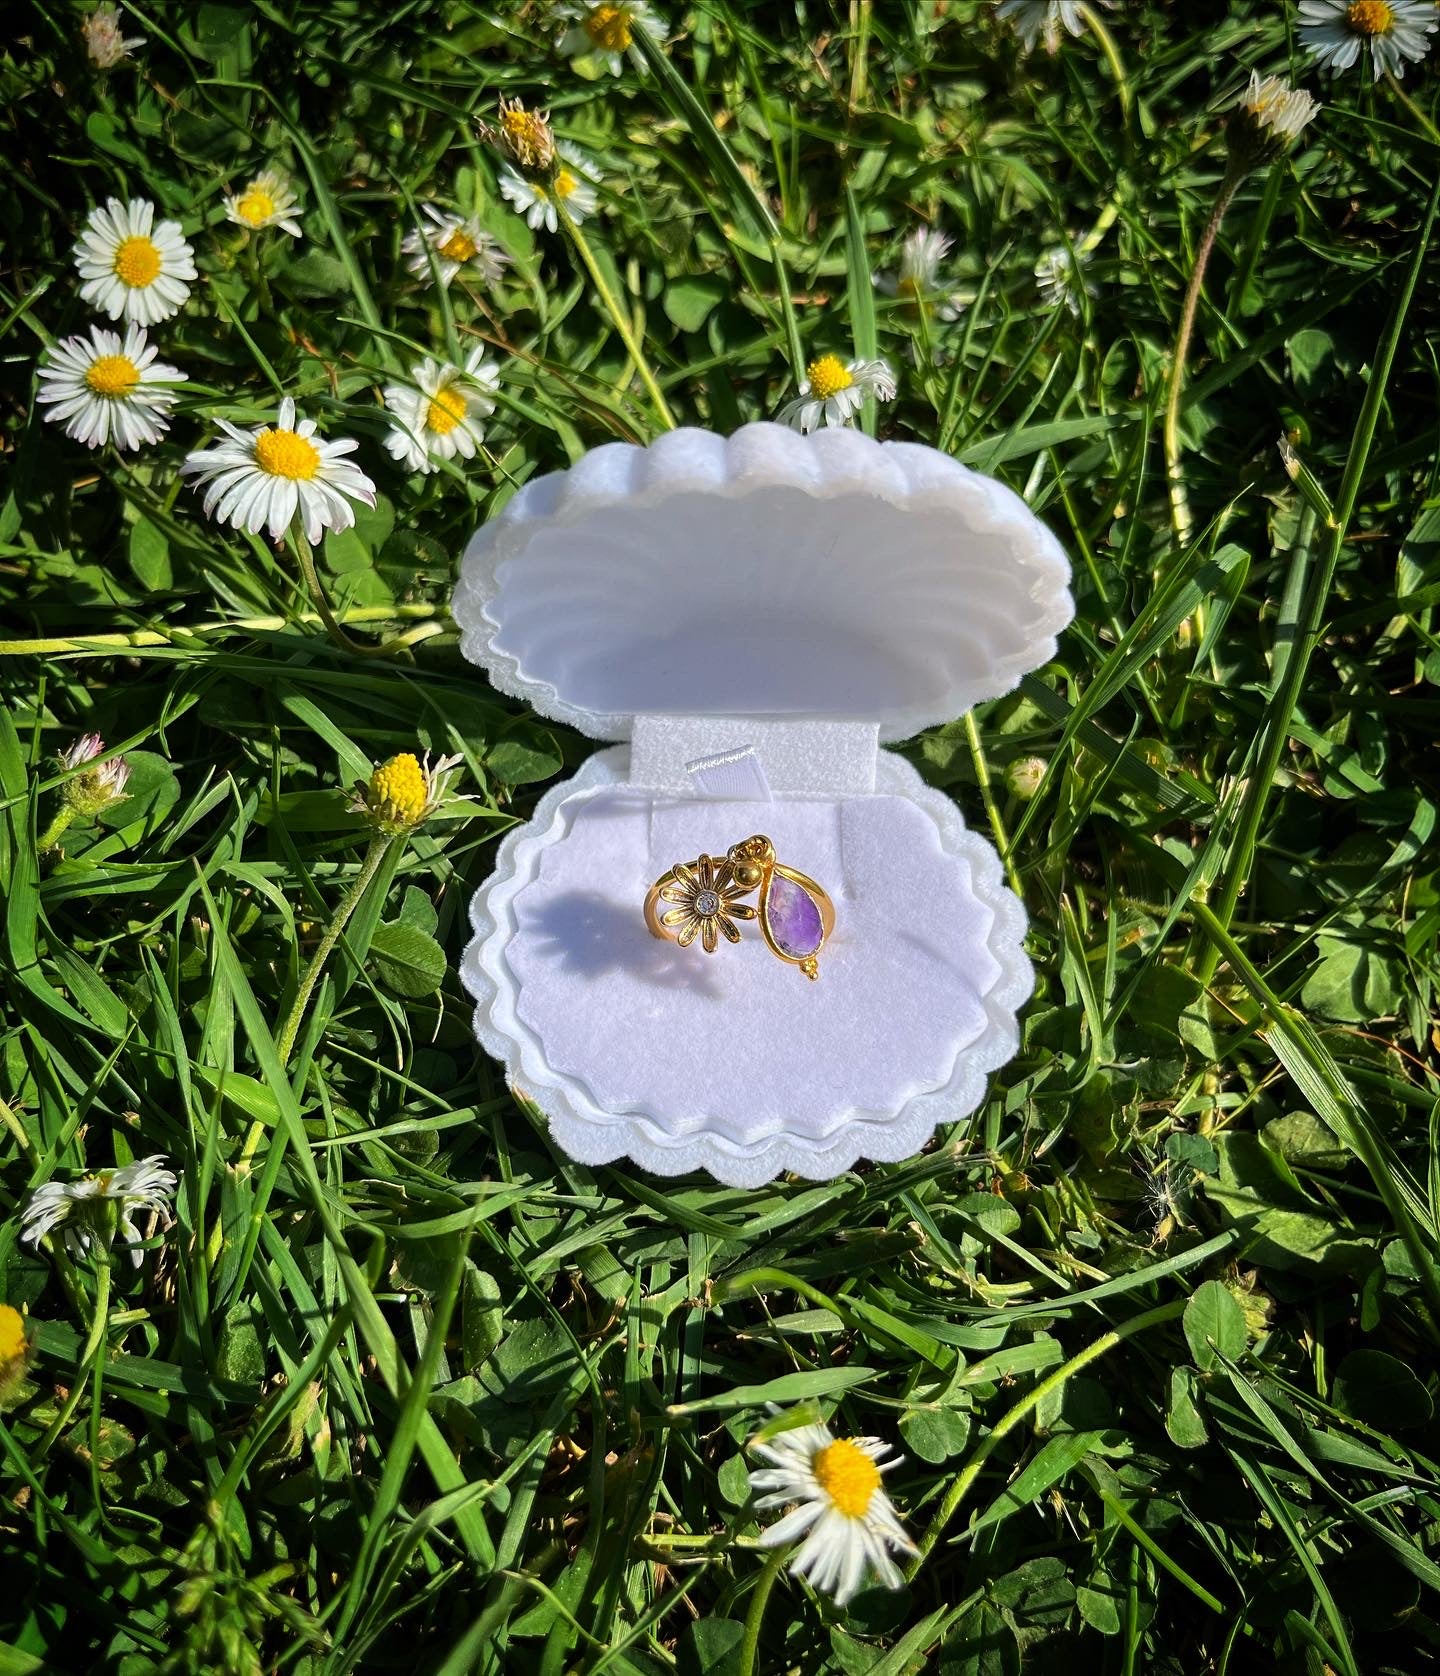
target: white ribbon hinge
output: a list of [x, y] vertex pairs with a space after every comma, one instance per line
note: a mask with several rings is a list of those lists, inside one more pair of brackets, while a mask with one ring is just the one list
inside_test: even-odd
[[699, 795], [708, 799], [734, 801], [767, 802], [772, 800], [772, 793], [758, 752], [752, 744], [687, 761], [686, 768]]

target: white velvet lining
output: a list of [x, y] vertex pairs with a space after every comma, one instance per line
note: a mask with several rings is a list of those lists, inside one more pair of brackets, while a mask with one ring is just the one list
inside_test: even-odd
[[593, 449], [567, 470], [531, 480], [470, 540], [452, 603], [465, 656], [484, 666], [496, 687], [597, 738], [627, 738], [640, 714], [809, 715], [875, 721], [884, 740], [902, 739], [1012, 689], [1022, 675], [1054, 657], [1056, 635], [1073, 616], [1067, 560], [1051, 533], [1010, 489], [923, 445], [874, 441], [858, 431], [828, 428], [805, 437], [776, 424], [760, 422], [726, 437], [686, 427], [641, 448], [614, 443]]
[[[786, 1169], [823, 1180], [861, 1158], [898, 1159], [916, 1152], [937, 1123], [964, 1117], [983, 1097], [986, 1074], [1012, 1055], [1019, 1041], [1014, 1015], [1031, 988], [1021, 904], [1004, 887], [995, 852], [901, 759], [879, 752], [876, 794], [835, 800], [783, 798], [761, 805], [655, 798], [627, 782], [624, 749], [600, 753], [572, 780], [543, 798], [534, 821], [505, 840], [496, 870], [471, 905], [476, 933], [461, 970], [477, 1000], [476, 1033], [551, 1118], [556, 1138], [573, 1157], [595, 1164], [623, 1156], [664, 1175], [701, 1167], [733, 1185], [755, 1185]], [[780, 858], [824, 883], [836, 902], [837, 923], [815, 984], [769, 954], [752, 924], [712, 957], [651, 938], [640, 914], [645, 888], [675, 860], [718, 850], [758, 829], [772, 837]]]

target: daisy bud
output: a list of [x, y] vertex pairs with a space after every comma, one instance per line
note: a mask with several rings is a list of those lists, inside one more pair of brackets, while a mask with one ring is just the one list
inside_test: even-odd
[[113, 4], [100, 4], [82, 20], [81, 30], [88, 56], [96, 68], [104, 70], [112, 68], [129, 56], [131, 49], [143, 45], [145, 37], [141, 36], [126, 38], [123, 34], [118, 8]]
[[556, 146], [547, 113], [526, 110], [520, 100], [506, 100], [502, 95], [499, 106], [499, 121], [496, 125], [483, 124], [481, 131], [485, 138], [500, 147], [521, 169], [545, 175], [555, 166]]
[[123, 801], [128, 795], [125, 790], [130, 774], [128, 766], [120, 756], [97, 762], [104, 753], [104, 744], [99, 735], [91, 733], [81, 737], [59, 755], [60, 765], [69, 771], [84, 764], [90, 765], [66, 782], [61, 794], [64, 806], [77, 816], [94, 817]]
[[1244, 1273], [1222, 1277], [1222, 1282], [1240, 1307], [1245, 1323], [1248, 1338], [1252, 1341], [1260, 1339], [1269, 1331], [1275, 1306], [1274, 1299], [1259, 1286], [1259, 1273], [1255, 1269]]
[[1005, 784], [1009, 793], [1019, 801], [1027, 802], [1033, 799], [1041, 787], [1048, 767], [1046, 760], [1037, 756], [1029, 756], [1011, 761], [1005, 772]]
[[442, 757], [432, 768], [428, 756], [422, 761], [412, 753], [401, 753], [378, 765], [367, 780], [356, 784], [350, 809], [363, 815], [380, 834], [396, 836], [413, 831], [434, 813], [446, 796], [453, 767], [462, 760], [457, 756]]
[[1303, 90], [1293, 88], [1281, 78], [1272, 76], [1263, 80], [1252, 70], [1248, 88], [1240, 97], [1225, 131], [1233, 167], [1247, 170], [1274, 160], [1287, 151], [1320, 110], [1320, 103]]

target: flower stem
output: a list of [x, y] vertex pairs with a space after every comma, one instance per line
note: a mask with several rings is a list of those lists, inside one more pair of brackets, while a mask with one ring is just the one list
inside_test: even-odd
[[1136, 1333], [1182, 1315], [1188, 1300], [1181, 1299], [1138, 1315], [1102, 1335], [1033, 1388], [1000, 1419], [978, 1447], [952, 1485], [919, 1544], [919, 1551], [908, 1567], [908, 1575], [912, 1577], [939, 1540], [998, 1443], [1051, 1393], [1059, 1389], [1078, 1371]]
[[[324, 967], [346, 925], [378, 870], [396, 835], [376, 832], [372, 838], [356, 878], [330, 920], [303, 975], [277, 1041], [277, 1056], [282, 1067], [288, 1062], [309, 1003]], [[249, 1164], [266, 1126], [257, 1120], [248, 1132], [240, 1157], [241, 1164]]]
[[270, 288], [264, 272], [262, 255], [259, 245], [260, 233], [252, 230], [246, 235], [248, 260], [261, 319], [269, 318], [274, 312]]
[[676, 429], [676, 423], [657, 381], [636, 338], [631, 324], [598, 264], [590, 245], [566, 206], [556, 195], [554, 201], [561, 221], [610, 315], [661, 420], [667, 429]]
[[1181, 453], [1179, 422], [1187, 359], [1205, 273], [1223, 219], [1245, 175], [1243, 171], [1229, 166], [1222, 181], [1218, 196], [1199, 243], [1185, 297], [1172, 360], [1164, 424], [1164, 452], [1173, 526], [1178, 540], [1183, 545], [1189, 541], [1193, 523], [1181, 470]]
[[37, 842], [38, 853], [43, 854], [57, 847], [61, 837], [75, 818], [75, 811], [67, 806], [61, 806]]
[[1023, 901], [1023, 888], [1014, 864], [1010, 842], [995, 797], [988, 763], [972, 711], [966, 711], [964, 725], [983, 805], [992, 828], [992, 834], [1004, 865], [1011, 888]]
[[1385, 71], [1386, 78], [1394, 95], [1423, 129], [1429, 139], [1440, 145], [1440, 131], [1414, 100], [1404, 89], [1402, 84], [1391, 71]]
[[78, 1406], [94, 1362], [103, 1352], [110, 1292], [111, 1268], [109, 1247], [103, 1247], [97, 1261], [96, 1290], [89, 1333], [81, 1352], [74, 1381], [66, 1397], [36, 1449], [35, 1459], [43, 1458], [68, 1424]]
[[738, 1663], [738, 1676], [754, 1676], [763, 1619], [770, 1595], [789, 1548], [782, 1544], [770, 1550], [751, 1596]]
[[[276, 633], [300, 624], [307, 626], [325, 622], [318, 612], [299, 612], [286, 616], [276, 615], [214, 619], [191, 625], [177, 624], [165, 630], [149, 629], [0, 641], [0, 657], [17, 656], [27, 657], [87, 653], [108, 649], [124, 651], [181, 645], [195, 638], [228, 632], [237, 634]], [[447, 605], [424, 602], [402, 602], [389, 606], [350, 606], [335, 616], [342, 623], [381, 623], [395, 619], [418, 619], [416, 625], [389, 643], [393, 647], [408, 646], [446, 631], [451, 625]]]
[[319, 615], [333, 641], [345, 651], [360, 656], [387, 656], [408, 642], [408, 637], [398, 637], [373, 645], [364, 644], [351, 637], [332, 611], [320, 580], [309, 541], [299, 526], [291, 528], [290, 538], [309, 592]]

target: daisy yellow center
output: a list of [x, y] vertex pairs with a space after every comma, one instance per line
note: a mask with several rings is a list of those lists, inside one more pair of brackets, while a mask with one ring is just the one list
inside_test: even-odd
[[276, 214], [276, 203], [271, 193], [257, 183], [252, 183], [236, 204], [236, 213], [252, 227], [259, 227]]
[[314, 444], [294, 431], [267, 427], [256, 436], [254, 448], [255, 460], [260, 469], [269, 474], [294, 480], [309, 480], [314, 478], [320, 469], [321, 457]]
[[112, 270], [124, 284], [133, 288], [146, 288], [155, 281], [162, 269], [162, 256], [156, 244], [147, 236], [135, 235], [123, 240], [116, 249]]
[[1346, 18], [1352, 30], [1367, 37], [1389, 33], [1394, 26], [1394, 9], [1384, 0], [1354, 0], [1347, 9]]
[[824, 1447], [813, 1457], [812, 1470], [817, 1483], [840, 1512], [851, 1519], [864, 1517], [881, 1482], [880, 1471], [871, 1458], [850, 1440], [839, 1439]]
[[827, 354], [810, 363], [807, 369], [807, 378], [810, 385], [810, 394], [818, 400], [825, 401], [855, 384], [854, 377], [842, 361], [834, 354]]
[[508, 109], [502, 114], [502, 129], [518, 154], [543, 153], [547, 136], [545, 124], [538, 116], [517, 107]]
[[0, 1363], [7, 1363], [22, 1355], [28, 1346], [24, 1319], [12, 1306], [0, 1305]]
[[561, 199], [568, 199], [575, 191], [578, 184], [577, 177], [569, 170], [561, 168], [556, 174], [553, 180], [553, 188], [557, 197]]
[[464, 396], [452, 385], [438, 388], [429, 403], [425, 421], [427, 429], [440, 436], [449, 435], [466, 417], [467, 406]]
[[906, 276], [899, 279], [896, 286], [897, 295], [912, 300], [918, 300], [921, 295], [921, 286], [919, 280], [912, 276]]
[[624, 52], [632, 45], [632, 14], [627, 7], [601, 4], [591, 9], [584, 20], [584, 29], [597, 47], [608, 52]]
[[423, 817], [429, 797], [425, 776], [416, 757], [411, 753], [401, 753], [380, 765], [371, 773], [368, 802], [373, 809], [382, 810], [387, 818], [406, 825], [417, 825]]
[[94, 394], [104, 397], [115, 398], [127, 396], [139, 382], [140, 372], [126, 355], [108, 355], [99, 357], [91, 363], [85, 374], [85, 383]]
[[455, 228], [437, 247], [438, 253], [448, 260], [460, 263], [468, 262], [477, 254], [478, 245], [463, 228]]

